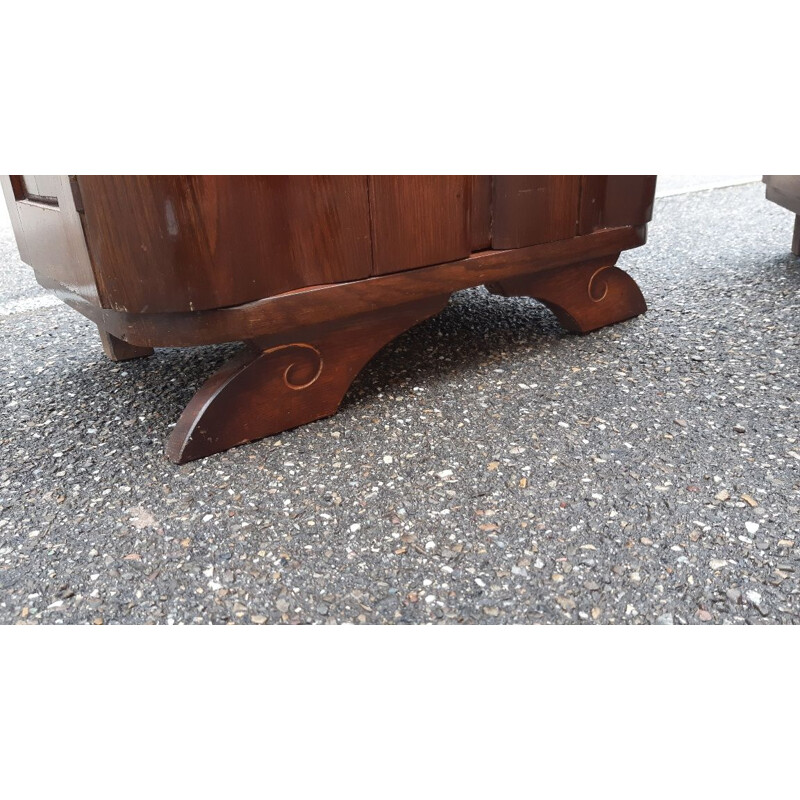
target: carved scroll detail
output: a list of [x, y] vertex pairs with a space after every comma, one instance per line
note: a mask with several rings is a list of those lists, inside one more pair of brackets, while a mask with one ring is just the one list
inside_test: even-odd
[[591, 300], [596, 303], [602, 302], [608, 294], [609, 290], [608, 281], [604, 279], [597, 280], [600, 274], [612, 268], [612, 266], [603, 266], [593, 272], [588, 282], [587, 289], [588, 295]]
[[[182, 463], [308, 423], [335, 413], [352, 381], [361, 369], [382, 346], [420, 321], [440, 311], [447, 302], [448, 294], [442, 294], [401, 305], [375, 309], [370, 313], [291, 333], [293, 341], [260, 339], [248, 340], [247, 347], [206, 381], [188, 405], [171, 434], [167, 450], [169, 457], [177, 463]], [[323, 373], [322, 351], [325, 355], [325, 369]]]
[[[285, 350], [296, 348], [300, 351], [297, 355], [297, 359], [288, 364], [283, 373], [283, 381], [287, 388], [294, 390], [301, 390], [309, 387], [316, 382], [322, 373], [323, 361], [320, 351], [312, 345], [304, 343], [293, 343], [274, 347], [263, 351], [263, 355], [270, 355]], [[316, 369], [311, 378], [304, 381], [303, 373]]]
[[599, 258], [549, 270], [536, 271], [526, 275], [518, 275], [487, 286], [488, 290], [508, 296], [528, 296], [536, 298], [549, 307], [567, 330], [579, 333], [584, 333], [631, 318], [646, 311], [646, 304], [640, 290], [633, 279], [614, 265], [619, 254], [610, 254]]

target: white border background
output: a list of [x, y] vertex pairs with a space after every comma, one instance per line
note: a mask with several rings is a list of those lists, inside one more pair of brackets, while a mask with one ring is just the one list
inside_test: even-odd
[[[539, 5], [506, 2], [300, 3], [141, 2], [131, 5], [44, 1], [3, 10], [4, 119], [0, 123], [0, 165], [5, 173], [514, 173], [553, 174], [698, 173], [798, 173], [797, 5], [762, 0], [753, 8], [718, 2], [618, 2]], [[265, 797], [436, 798], [519, 795], [752, 798], [790, 790], [799, 705], [793, 672], [798, 647], [793, 628], [510, 628], [116, 629], [7, 628], [0, 631], [2, 794], [16, 797]]]

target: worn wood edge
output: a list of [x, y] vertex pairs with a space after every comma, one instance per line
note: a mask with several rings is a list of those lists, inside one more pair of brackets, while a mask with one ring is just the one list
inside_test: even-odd
[[154, 352], [153, 348], [147, 347], [139, 347], [128, 342], [124, 342], [101, 328], [97, 328], [102, 348], [107, 358], [115, 362], [121, 362], [151, 356]]
[[184, 455], [197, 425], [206, 411], [239, 373], [247, 369], [259, 356], [258, 352], [250, 348], [235, 356], [207, 379], [193, 396], [185, 408], [167, 439], [166, 452], [169, 459], [175, 463], [185, 463]]
[[432, 295], [455, 291], [541, 270], [547, 270], [641, 246], [646, 243], [646, 226], [607, 229], [569, 239], [519, 249], [479, 251], [462, 260], [348, 282], [305, 288], [234, 307], [194, 312], [159, 314], [131, 314], [98, 307], [67, 291], [60, 285], [45, 286], [66, 303], [121, 340], [140, 347], [183, 347], [207, 345], [260, 337], [326, 322], [334, 322], [385, 307], [400, 305]]

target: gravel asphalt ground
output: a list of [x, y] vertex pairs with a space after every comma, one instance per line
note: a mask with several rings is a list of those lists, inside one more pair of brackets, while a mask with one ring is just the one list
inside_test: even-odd
[[0, 229], [0, 405], [0, 623], [584, 623], [764, 624], [800, 622], [800, 340], [800, 261], [790, 254], [792, 214], [766, 201], [762, 184], [751, 184], [658, 199], [646, 246], [622, 255], [619, 264], [637, 279], [650, 306], [647, 315], [584, 337], [564, 334], [549, 311], [531, 300], [499, 298], [477, 289], [456, 293], [444, 313], [408, 332], [377, 355], [355, 382], [337, 416], [179, 468], [165, 459], [164, 440], [194, 391], [238, 346], [159, 350], [153, 358], [118, 364], [104, 359], [93, 324], [41, 290], [18, 255], [11, 230]]

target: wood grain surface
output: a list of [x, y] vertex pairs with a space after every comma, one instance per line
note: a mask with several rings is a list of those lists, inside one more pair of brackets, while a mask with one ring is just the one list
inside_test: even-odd
[[132, 314], [99, 308], [53, 286], [63, 300], [118, 338], [142, 347], [193, 346], [248, 339], [317, 324], [324, 321], [336, 321], [380, 307], [390, 307], [433, 295], [438, 295], [527, 273], [566, 265], [615, 253], [644, 244], [646, 237], [645, 227], [609, 229], [572, 239], [505, 251], [483, 250], [459, 261], [345, 283], [310, 287], [238, 306], [197, 312], [149, 314]]
[[500, 249], [523, 247], [571, 238], [577, 235], [580, 183], [580, 176], [493, 176], [492, 223], [492, 247]]
[[369, 189], [374, 267], [373, 275], [381, 275], [465, 258], [471, 251], [470, 225], [470, 176], [370, 176]]
[[471, 182], [470, 228], [471, 246], [472, 252], [490, 248], [492, 244], [492, 176], [470, 176]]
[[180, 312], [236, 305], [314, 284], [353, 280], [371, 275], [369, 212], [366, 176], [78, 176], [85, 212], [87, 242], [97, 275], [104, 306], [132, 313]]
[[584, 234], [605, 228], [619, 227], [628, 225], [637, 226], [646, 224], [651, 219], [656, 185], [656, 176], [604, 176], [582, 176], [579, 233]]

